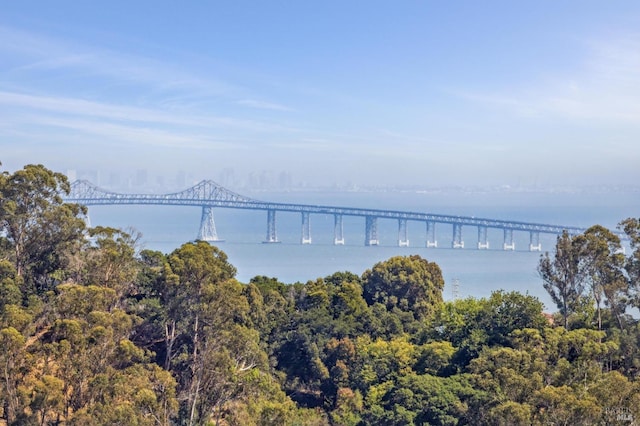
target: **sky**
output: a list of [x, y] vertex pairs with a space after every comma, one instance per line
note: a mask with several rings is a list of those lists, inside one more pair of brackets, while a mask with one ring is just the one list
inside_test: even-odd
[[225, 170], [233, 170], [235, 176], [286, 171], [294, 181], [323, 186], [338, 184], [415, 186], [482, 185], [632, 185], [640, 183], [640, 1], [417, 1], [340, 0], [308, 1], [98, 1], [5, 1], [0, 11], [0, 161], [4, 170], [13, 171], [34, 162], [58, 171], [98, 170], [101, 176], [147, 171], [150, 176], [175, 176], [182, 171], [194, 179], [218, 179]]

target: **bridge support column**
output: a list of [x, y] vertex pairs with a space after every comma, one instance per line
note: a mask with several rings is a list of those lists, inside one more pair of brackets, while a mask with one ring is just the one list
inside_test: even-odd
[[529, 250], [532, 251], [541, 251], [541, 244], [539, 240], [539, 232], [530, 231], [530, 241]]
[[426, 224], [426, 247], [428, 248], [433, 247], [437, 247], [437, 243], [435, 231], [435, 222], [431, 222], [427, 221]]
[[202, 211], [200, 227], [197, 239], [203, 241], [222, 241], [218, 237], [215, 225], [213, 210], [212, 206], [202, 206]]
[[311, 239], [310, 214], [309, 212], [308, 212], [302, 212], [302, 225], [301, 244], [311, 244], [312, 240]]
[[365, 237], [365, 246], [370, 246], [379, 245], [379, 242], [377, 234], [377, 217], [373, 216], [366, 216]]
[[513, 230], [511, 229], [504, 229], [504, 235], [503, 250], [515, 250], [515, 244], [513, 240]]
[[409, 245], [408, 233], [407, 220], [405, 219], [398, 219], [398, 246], [401, 247], [408, 247]]
[[335, 214], [334, 217], [334, 245], [344, 245], [345, 242], [343, 232], [343, 216], [339, 214]]
[[487, 227], [482, 226], [478, 226], [478, 249], [489, 249], [489, 244], [487, 236]]
[[464, 242], [462, 238], [462, 224], [457, 223], [453, 223], [453, 233], [452, 248], [456, 249], [457, 248], [464, 248]]
[[276, 231], [276, 210], [267, 210], [267, 230], [266, 239], [263, 243], [278, 243]]

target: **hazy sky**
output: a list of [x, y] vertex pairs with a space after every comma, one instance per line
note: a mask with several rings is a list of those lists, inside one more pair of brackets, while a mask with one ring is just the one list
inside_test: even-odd
[[28, 163], [42, 163], [58, 171], [90, 169], [119, 172], [147, 169], [150, 175], [185, 170], [200, 178], [217, 178], [223, 168], [233, 168], [238, 175], [267, 170], [292, 172], [294, 179], [320, 184], [337, 182], [440, 185], [455, 184], [640, 183], [640, 3], [636, 1], [371, 1], [125, 1], [4, 1], [0, 13], [0, 160], [10, 172]]

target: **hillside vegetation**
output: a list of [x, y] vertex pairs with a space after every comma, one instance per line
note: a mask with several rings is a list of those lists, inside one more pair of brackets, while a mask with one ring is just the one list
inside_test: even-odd
[[628, 425], [640, 422], [640, 327], [627, 312], [640, 307], [640, 223], [636, 218], [623, 221], [620, 227], [630, 239], [631, 251], [623, 254], [617, 234], [596, 225], [581, 235], [560, 235], [554, 252], [540, 257], [540, 279], [559, 309], [552, 317], [543, 315], [541, 302], [532, 296], [502, 291], [485, 298], [442, 301], [444, 282], [439, 266], [419, 256], [395, 257], [376, 264], [360, 276], [346, 271], [288, 286], [271, 277], [258, 276], [242, 284], [224, 252], [205, 242], [188, 242], [169, 254], [137, 248], [137, 233], [102, 227], [86, 228], [82, 218], [86, 208], [61, 201], [60, 194], [70, 189], [66, 178], [39, 165], [29, 165], [12, 174], [0, 174], [0, 424], [13, 425], [589, 425]]

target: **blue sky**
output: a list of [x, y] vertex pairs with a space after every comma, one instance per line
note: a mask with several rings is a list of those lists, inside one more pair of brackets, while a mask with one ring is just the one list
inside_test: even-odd
[[4, 169], [14, 170], [28, 163], [41, 163], [59, 171], [88, 169], [129, 174], [144, 168], [152, 175], [174, 176], [179, 170], [189, 171], [194, 179], [217, 178], [226, 167], [240, 176], [267, 171], [289, 171], [296, 180], [314, 184], [465, 185], [638, 184], [640, 176], [640, 1], [561, 1], [457, 1], [207, 1], [197, 2], [151, 1], [124, 2], [26, 1], [4, 3], [0, 15], [0, 159]]

